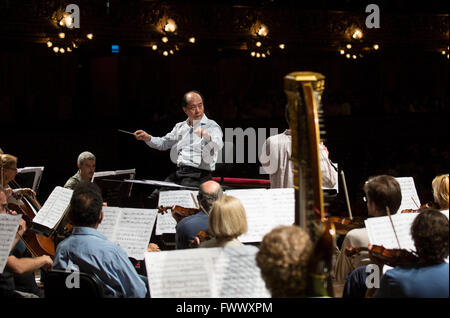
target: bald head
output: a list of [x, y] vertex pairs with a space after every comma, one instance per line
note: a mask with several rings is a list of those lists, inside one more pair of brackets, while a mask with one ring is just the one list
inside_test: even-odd
[[183, 110], [188, 117], [191, 124], [194, 120], [197, 121], [201, 120], [204, 114], [204, 110], [203, 99], [200, 93], [195, 91], [191, 91], [186, 93], [183, 97], [182, 102]]
[[200, 185], [198, 197], [197, 197], [200, 205], [209, 213], [211, 209], [214, 202], [220, 198], [223, 194], [220, 184], [214, 181], [210, 180], [205, 182]]

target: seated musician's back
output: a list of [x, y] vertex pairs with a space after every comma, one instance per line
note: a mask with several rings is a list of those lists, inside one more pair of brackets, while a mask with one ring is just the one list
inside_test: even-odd
[[55, 253], [53, 268], [64, 270], [76, 266], [82, 272], [95, 275], [98, 279], [104, 283], [105, 295], [112, 297], [145, 297], [147, 290], [144, 282], [137, 273], [124, 250], [116, 244], [111, 242], [101, 233], [97, 229], [103, 218], [102, 205], [102, 198], [99, 188], [95, 184], [88, 182], [81, 182], [75, 189], [71, 201], [71, 205], [69, 213], [69, 218], [74, 228], [71, 236], [66, 239], [59, 244]]

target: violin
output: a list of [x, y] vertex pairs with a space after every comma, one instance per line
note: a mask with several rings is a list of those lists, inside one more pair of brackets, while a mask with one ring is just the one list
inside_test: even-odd
[[438, 208], [432, 203], [426, 203], [422, 205], [417, 209], [405, 209], [400, 212], [401, 213], [418, 213], [428, 208]]
[[202, 242], [207, 241], [213, 238], [213, 236], [209, 229], [205, 229], [207, 230], [200, 230], [198, 231], [196, 236], [199, 240], [199, 244], [198, 245], [195, 239], [191, 241], [190, 242], [189, 247], [192, 248], [197, 248]]
[[382, 246], [377, 245], [373, 245], [370, 250], [366, 247], [354, 247], [346, 248], [345, 255], [350, 257], [363, 251], [369, 251], [370, 259], [379, 264], [385, 264], [392, 267], [416, 263], [420, 261], [419, 256], [414, 252], [403, 249], [387, 249]]
[[189, 216], [196, 214], [201, 210], [197, 208], [186, 208], [181, 206], [175, 205], [171, 207], [158, 206], [158, 213], [165, 214], [163, 213], [168, 213], [168, 210], [171, 210], [173, 216], [177, 221], [178, 222], [182, 219]]
[[327, 218], [328, 221], [334, 224], [336, 231], [337, 234], [342, 235], [346, 235], [349, 231], [357, 228], [361, 228], [365, 227], [364, 220], [363, 218], [358, 217], [353, 219], [341, 217], [332, 216]]

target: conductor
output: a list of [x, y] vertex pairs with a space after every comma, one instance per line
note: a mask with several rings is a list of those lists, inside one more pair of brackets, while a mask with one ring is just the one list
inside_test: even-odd
[[[198, 188], [204, 182], [212, 179], [211, 172], [215, 170], [215, 164], [217, 160], [218, 152], [223, 148], [223, 134], [221, 128], [215, 121], [208, 118], [204, 113], [203, 97], [198, 91], [189, 91], [182, 97], [182, 106], [184, 113], [189, 117], [185, 120], [176, 124], [172, 131], [163, 137], [156, 137], [149, 134], [143, 130], [134, 131], [135, 139], [143, 141], [150, 147], [161, 151], [171, 149], [170, 156], [172, 161], [177, 164], [177, 170], [166, 178], [166, 182], [173, 182], [181, 185]], [[154, 192], [150, 198], [154, 197], [158, 194]]]

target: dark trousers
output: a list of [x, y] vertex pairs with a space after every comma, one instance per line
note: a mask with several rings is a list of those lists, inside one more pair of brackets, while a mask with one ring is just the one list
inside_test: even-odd
[[[183, 186], [192, 187], [198, 189], [201, 184], [207, 181], [212, 179], [211, 171], [204, 170], [188, 166], [181, 166], [174, 172], [167, 177], [164, 181], [167, 182], [172, 182]], [[158, 203], [159, 196], [159, 192], [162, 191], [174, 190], [174, 188], [166, 187], [162, 187], [154, 190], [148, 198], [145, 205], [151, 208], [156, 208]]]

